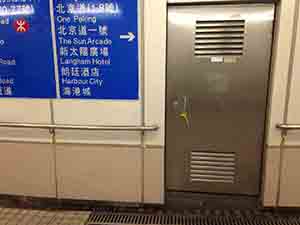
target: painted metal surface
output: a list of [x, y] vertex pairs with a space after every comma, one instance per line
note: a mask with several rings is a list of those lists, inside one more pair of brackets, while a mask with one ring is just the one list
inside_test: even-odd
[[260, 190], [260, 178], [267, 99], [274, 10], [274, 4], [250, 4], [248, 5], [203, 5], [169, 6], [168, 13], [168, 58], [167, 81], [167, 125], [166, 140], [167, 186], [168, 190], [179, 191], [257, 195]]

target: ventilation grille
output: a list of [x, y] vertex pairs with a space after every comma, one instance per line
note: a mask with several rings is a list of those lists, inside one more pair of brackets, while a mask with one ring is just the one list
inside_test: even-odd
[[216, 153], [208, 152], [192, 151], [190, 154], [190, 182], [194, 183], [195, 182], [203, 182], [226, 183], [234, 183], [235, 179], [235, 174], [236, 162], [234, 153]]
[[88, 220], [87, 225], [95, 225], [100, 224], [104, 225], [111, 224], [115, 225], [118, 224], [126, 224], [149, 225], [293, 225], [300, 224], [300, 218], [295, 216], [286, 217], [272, 216], [261, 216], [249, 215], [246, 217], [230, 215], [223, 216], [223, 215], [218, 216], [214, 216], [210, 215], [209, 216], [187, 215], [143, 215], [107, 213], [93, 213]]
[[195, 44], [195, 49], [194, 53], [196, 57], [202, 57], [225, 56], [243, 56], [244, 43], [245, 21], [243, 20], [229, 20], [223, 21], [219, 21], [196, 21]]

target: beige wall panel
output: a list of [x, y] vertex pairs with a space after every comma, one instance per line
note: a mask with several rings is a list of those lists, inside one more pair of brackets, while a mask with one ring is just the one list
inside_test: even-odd
[[160, 126], [160, 130], [155, 132], [147, 132], [146, 137], [146, 143], [149, 145], [157, 145], [164, 146], [165, 128], [164, 129], [165, 118], [165, 81], [166, 77], [165, 73], [166, 69], [166, 7], [166, 0], [151, 0], [149, 1], [145, 1], [145, 23], [144, 21], [145, 27], [145, 118], [147, 126], [155, 124]]
[[263, 180], [263, 189], [262, 187], [263, 193], [263, 203], [264, 207], [275, 207], [277, 203], [278, 184], [279, 176], [280, 155], [280, 149], [278, 148], [270, 148], [266, 150], [265, 157], [264, 173]]
[[50, 123], [50, 105], [49, 100], [25, 99], [15, 100], [17, 99], [0, 99], [1, 110], [0, 111], [0, 122], [7, 122], [30, 123]]
[[267, 140], [267, 144], [270, 146], [279, 146], [281, 141], [281, 136], [280, 131], [276, 128], [276, 124], [283, 122], [286, 100], [287, 86], [291, 56], [292, 38], [293, 34], [294, 22], [294, 17], [295, 7], [297, 0], [282, 0], [278, 7], [277, 19], [276, 23], [275, 38], [273, 53], [272, 78], [271, 99], [269, 113], [268, 135]]
[[56, 133], [56, 141], [57, 143], [90, 144], [101, 144], [120, 145], [118, 144], [127, 145], [140, 145], [141, 143], [141, 136], [140, 132], [108, 131], [84, 131], [58, 130]]
[[52, 142], [52, 138], [48, 129], [40, 129], [14, 128], [0, 128], [0, 141], [19, 142], [29, 142], [46, 143], [50, 143]]
[[141, 125], [141, 115], [140, 110], [141, 106], [139, 101], [100, 101], [78, 100], [55, 100], [54, 103], [54, 119], [57, 124], [65, 124], [88, 125]]
[[144, 201], [145, 203], [158, 204], [164, 204], [164, 194], [165, 190], [164, 181], [164, 149], [162, 148], [150, 148], [145, 150], [144, 159]]
[[[0, 113], [0, 122], [11, 123], [43, 123], [50, 124], [51, 120], [50, 105], [49, 100], [25, 99], [0, 99], [0, 104], [1, 108]], [[42, 142], [50, 142], [51, 137], [47, 130], [25, 129], [0, 128], [0, 140], [16, 141]]]
[[[288, 146], [294, 146], [296, 147], [300, 146], [300, 131], [296, 130], [294, 131], [288, 131], [288, 135], [286, 137], [285, 145]], [[300, 124], [298, 123], [290, 123], [293, 124]], [[299, 114], [300, 116], [300, 111]], [[299, 159], [300, 161], [300, 158]]]
[[299, 170], [300, 148], [288, 148], [284, 150], [283, 159], [282, 169], [281, 174], [281, 179], [280, 192], [279, 205], [281, 207], [300, 207], [300, 174]]
[[[300, 112], [300, 104], [299, 100], [300, 94], [299, 89], [300, 91], [300, 75], [299, 77], [300, 71], [300, 63], [299, 65], [300, 57], [300, 21], [298, 21], [296, 37], [295, 49], [294, 58], [294, 62], [292, 70], [291, 86], [290, 93], [290, 97], [288, 107], [288, 123], [294, 123], [299, 124], [300, 122], [300, 116], [299, 118]], [[300, 143], [300, 134], [299, 136], [299, 145]]]
[[[299, 89], [300, 91], [300, 63], [299, 65], [300, 57], [300, 21], [298, 20], [295, 46], [294, 51], [295, 49], [294, 58], [294, 62], [292, 70], [292, 74], [290, 86], [290, 96], [288, 104], [288, 110], [287, 123], [290, 124], [300, 124], [300, 105], [299, 101], [300, 95]], [[300, 131], [297, 131], [293, 132], [289, 132], [286, 141], [286, 145], [300, 146]], [[298, 8], [300, 14], [300, 7], [299, 9]]]
[[105, 201], [128, 202], [141, 202], [141, 184], [142, 186], [141, 161], [142, 153], [141, 149], [132, 147], [118, 147], [77, 145], [58, 145], [56, 149], [57, 163], [58, 189], [59, 198], [68, 199], [80, 199]]
[[19, 195], [38, 197], [49, 197], [53, 198], [56, 196], [55, 187], [54, 164], [54, 153], [51, 145], [43, 144], [28, 144], [22, 143], [18, 144], [8, 143], [0, 143], [0, 150], [1, 154], [0, 161], [0, 194]]
[[[93, 125], [122, 126], [135, 126], [141, 125], [141, 114], [140, 110], [141, 106], [139, 101], [122, 101], [124, 102], [116, 101], [99, 101], [61, 100], [54, 101], [54, 117], [57, 124]], [[140, 139], [140, 133], [126, 132], [78, 131], [73, 131], [59, 130], [56, 135], [58, 143], [75, 143], [98, 144], [141, 144]]]

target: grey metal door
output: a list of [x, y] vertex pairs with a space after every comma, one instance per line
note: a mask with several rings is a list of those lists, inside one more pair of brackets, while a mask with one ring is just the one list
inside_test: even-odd
[[169, 5], [168, 10], [167, 103], [166, 142], [167, 190], [213, 193], [229, 193], [234, 194], [257, 195], [260, 189], [261, 162], [263, 146], [269, 75], [274, 11], [274, 4], [243, 4], [239, 5]]

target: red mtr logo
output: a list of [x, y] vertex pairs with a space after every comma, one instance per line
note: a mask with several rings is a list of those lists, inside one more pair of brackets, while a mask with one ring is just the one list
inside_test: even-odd
[[13, 25], [15, 30], [16, 30], [16, 32], [20, 33], [24, 33], [28, 31], [30, 26], [29, 27], [29, 23], [24, 19], [18, 19], [16, 20], [15, 20]]

